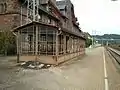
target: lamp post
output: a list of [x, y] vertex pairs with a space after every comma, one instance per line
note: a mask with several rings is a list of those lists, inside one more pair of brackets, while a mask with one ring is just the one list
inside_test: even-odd
[[92, 36], [93, 34], [92, 39], [92, 47], [94, 47], [95, 42], [94, 35], [96, 35], [97, 31], [96, 30], [92, 30]]

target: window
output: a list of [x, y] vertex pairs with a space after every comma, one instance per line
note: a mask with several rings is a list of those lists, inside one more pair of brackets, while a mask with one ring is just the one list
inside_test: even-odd
[[0, 6], [0, 13], [5, 13], [6, 9], [6, 3], [1, 3]]
[[3, 13], [3, 4], [0, 4], [0, 13]]

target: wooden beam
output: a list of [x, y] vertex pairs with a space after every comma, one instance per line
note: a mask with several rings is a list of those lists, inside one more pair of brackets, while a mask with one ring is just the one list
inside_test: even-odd
[[17, 45], [17, 63], [21, 62], [20, 61], [20, 34], [18, 30], [17, 41], [16, 39]]
[[[35, 45], [36, 43], [35, 51], [36, 59], [37, 61], [38, 51], [38, 26], [36, 24], [34, 28], [35, 29], [36, 29], [36, 38]], [[36, 27], [36, 28], [35, 28], [35, 27]]]
[[[59, 45], [58, 43], [59, 41], [58, 35], [59, 33], [57, 30], [56, 35], [56, 57], [57, 57], [58, 57], [59, 53], [59, 47], [58, 49]], [[58, 59], [58, 58], [55, 58], [57, 59]]]
[[64, 54], [66, 54], [66, 35], [64, 35], [64, 47], [63, 45]]

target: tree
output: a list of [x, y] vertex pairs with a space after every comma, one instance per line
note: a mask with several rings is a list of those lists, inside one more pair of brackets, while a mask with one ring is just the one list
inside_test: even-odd
[[16, 44], [15, 40], [16, 42], [15, 37], [10, 30], [0, 30], [1, 31], [0, 34], [0, 53], [6, 55], [10, 55], [15, 54], [16, 50]]
[[86, 40], [85, 45], [86, 43], [86, 47], [90, 47], [88, 46], [92, 45], [92, 37], [88, 32], [84, 32], [84, 33]]
[[86, 42], [84, 43], [86, 43], [86, 47], [90, 47], [88, 46], [92, 45], [92, 39], [86, 38]]

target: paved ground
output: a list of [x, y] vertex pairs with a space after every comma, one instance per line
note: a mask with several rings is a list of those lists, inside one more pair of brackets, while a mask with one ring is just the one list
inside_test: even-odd
[[[79, 59], [75, 61], [70, 61], [66, 63], [65, 64], [55, 68], [53, 67], [52, 67], [48, 69], [40, 70], [36, 70], [22, 69], [18, 67], [12, 67], [12, 66], [14, 62], [10, 60], [7, 58], [0, 58], [0, 90], [105, 90], [105, 85], [106, 87], [104, 80], [105, 79], [104, 74], [104, 61], [103, 50], [105, 50], [101, 47], [90, 50], [92, 49], [87, 50], [87, 54], [83, 59]], [[118, 69], [117, 70], [113, 63], [109, 56], [108, 56], [106, 52], [105, 51], [106, 60], [106, 64], [108, 76], [109, 90], [120, 90], [119, 88], [120, 84], [120, 75]]]

